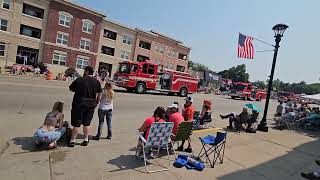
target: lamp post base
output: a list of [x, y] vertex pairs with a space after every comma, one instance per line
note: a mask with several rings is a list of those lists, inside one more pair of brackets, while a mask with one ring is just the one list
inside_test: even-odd
[[260, 123], [257, 128], [258, 130], [264, 132], [268, 132], [268, 127], [266, 122], [260, 122]]

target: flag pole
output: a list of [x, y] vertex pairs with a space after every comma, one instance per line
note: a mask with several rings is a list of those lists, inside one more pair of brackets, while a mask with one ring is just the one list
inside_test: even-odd
[[[270, 46], [275, 47], [275, 46], [271, 44], [259, 39], [252, 36], [250, 36], [248, 37], [251, 37], [256, 40], [260, 42]], [[242, 35], [249, 36], [247, 35], [244, 34]], [[243, 33], [240, 33], [240, 31], [239, 34], [241, 34]]]

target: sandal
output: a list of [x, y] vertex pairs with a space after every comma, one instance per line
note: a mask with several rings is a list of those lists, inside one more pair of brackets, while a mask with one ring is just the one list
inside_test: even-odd
[[54, 145], [50, 145], [48, 146], [48, 150], [51, 150], [57, 148], [57, 144], [55, 142]]

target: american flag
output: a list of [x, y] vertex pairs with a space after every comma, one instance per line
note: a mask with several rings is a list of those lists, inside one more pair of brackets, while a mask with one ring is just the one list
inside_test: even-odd
[[240, 33], [239, 34], [238, 51], [238, 58], [242, 58], [253, 59], [254, 57], [254, 48], [252, 43], [253, 39], [252, 37], [246, 36]]

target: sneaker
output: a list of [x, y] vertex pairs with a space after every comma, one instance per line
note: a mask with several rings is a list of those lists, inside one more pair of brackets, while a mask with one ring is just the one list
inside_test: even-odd
[[313, 174], [315, 173], [310, 172], [312, 173], [301, 173], [301, 176], [309, 180], [320, 180], [320, 177], [317, 177]]
[[100, 139], [100, 137], [98, 136], [93, 136], [92, 139], [95, 140], [99, 141]]
[[319, 167], [320, 165], [320, 160], [315, 160], [315, 162]]
[[220, 114], [221, 119], [225, 119], [223, 118], [225, 117]]
[[89, 140], [87, 141], [84, 140], [80, 145], [83, 146], [87, 146], [89, 144]]
[[183, 146], [179, 146], [176, 150], [177, 151], [183, 151]]
[[75, 146], [75, 142], [69, 142], [68, 145], [68, 147], [74, 147]]
[[111, 140], [111, 137], [109, 136], [105, 139]]
[[192, 148], [190, 147], [187, 148], [183, 151], [190, 153], [192, 153]]

